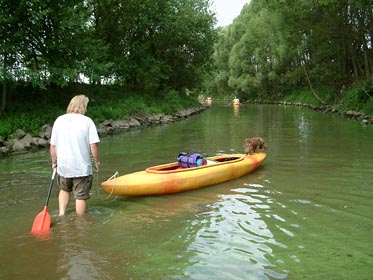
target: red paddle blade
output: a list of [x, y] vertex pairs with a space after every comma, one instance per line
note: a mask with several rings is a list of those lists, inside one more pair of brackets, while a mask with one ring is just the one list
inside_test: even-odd
[[41, 235], [49, 233], [50, 229], [51, 222], [51, 218], [48, 212], [48, 206], [44, 206], [44, 208], [42, 212], [41, 212], [35, 217], [33, 225], [30, 233], [34, 235]]

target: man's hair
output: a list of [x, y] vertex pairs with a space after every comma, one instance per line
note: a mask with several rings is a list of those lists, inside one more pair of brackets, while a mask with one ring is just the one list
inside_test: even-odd
[[67, 108], [67, 113], [75, 113], [82, 114], [84, 115], [86, 113], [87, 107], [89, 100], [89, 98], [84, 95], [75, 95], [71, 100]]

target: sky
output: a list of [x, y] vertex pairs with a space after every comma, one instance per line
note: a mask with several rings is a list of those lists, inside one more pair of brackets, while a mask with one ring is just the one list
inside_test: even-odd
[[226, 26], [232, 23], [234, 19], [235, 18], [239, 15], [242, 9], [245, 4], [250, 2], [250, 0], [213, 0], [212, 3], [212, 10], [216, 12], [217, 24], [218, 27], [222, 26]]

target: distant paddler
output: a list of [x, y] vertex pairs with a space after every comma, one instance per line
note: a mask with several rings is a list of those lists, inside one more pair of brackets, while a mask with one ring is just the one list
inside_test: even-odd
[[212, 98], [211, 97], [207, 97], [205, 100], [205, 102], [207, 105], [211, 105], [212, 103]]
[[240, 101], [235, 95], [235, 97], [232, 102], [233, 105], [241, 105]]

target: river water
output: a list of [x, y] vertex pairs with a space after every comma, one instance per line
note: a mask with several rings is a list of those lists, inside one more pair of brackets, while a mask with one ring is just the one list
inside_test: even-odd
[[[35, 216], [41, 211], [47, 194], [51, 173], [48, 150], [16, 155], [0, 160], [1, 191], [0, 202], [0, 279], [263, 279], [373, 279], [373, 153], [372, 149], [373, 127], [351, 120], [298, 107], [263, 105], [246, 105], [235, 107], [213, 104], [210, 109], [181, 121], [164, 125], [143, 128], [101, 139], [101, 172], [95, 176], [88, 214], [82, 217], [76, 217], [73, 202], [66, 217], [58, 218], [57, 201], [58, 187], [54, 186], [48, 209], [53, 221], [50, 239], [42, 240], [29, 234]], [[100, 189], [99, 183], [113, 175], [116, 170], [121, 175], [155, 165], [174, 161], [180, 151], [197, 152], [206, 155], [243, 152], [242, 139], [254, 136], [262, 136], [268, 145], [267, 158], [263, 166], [253, 173], [235, 180], [193, 191], [171, 195], [133, 198], [109, 196]]]

